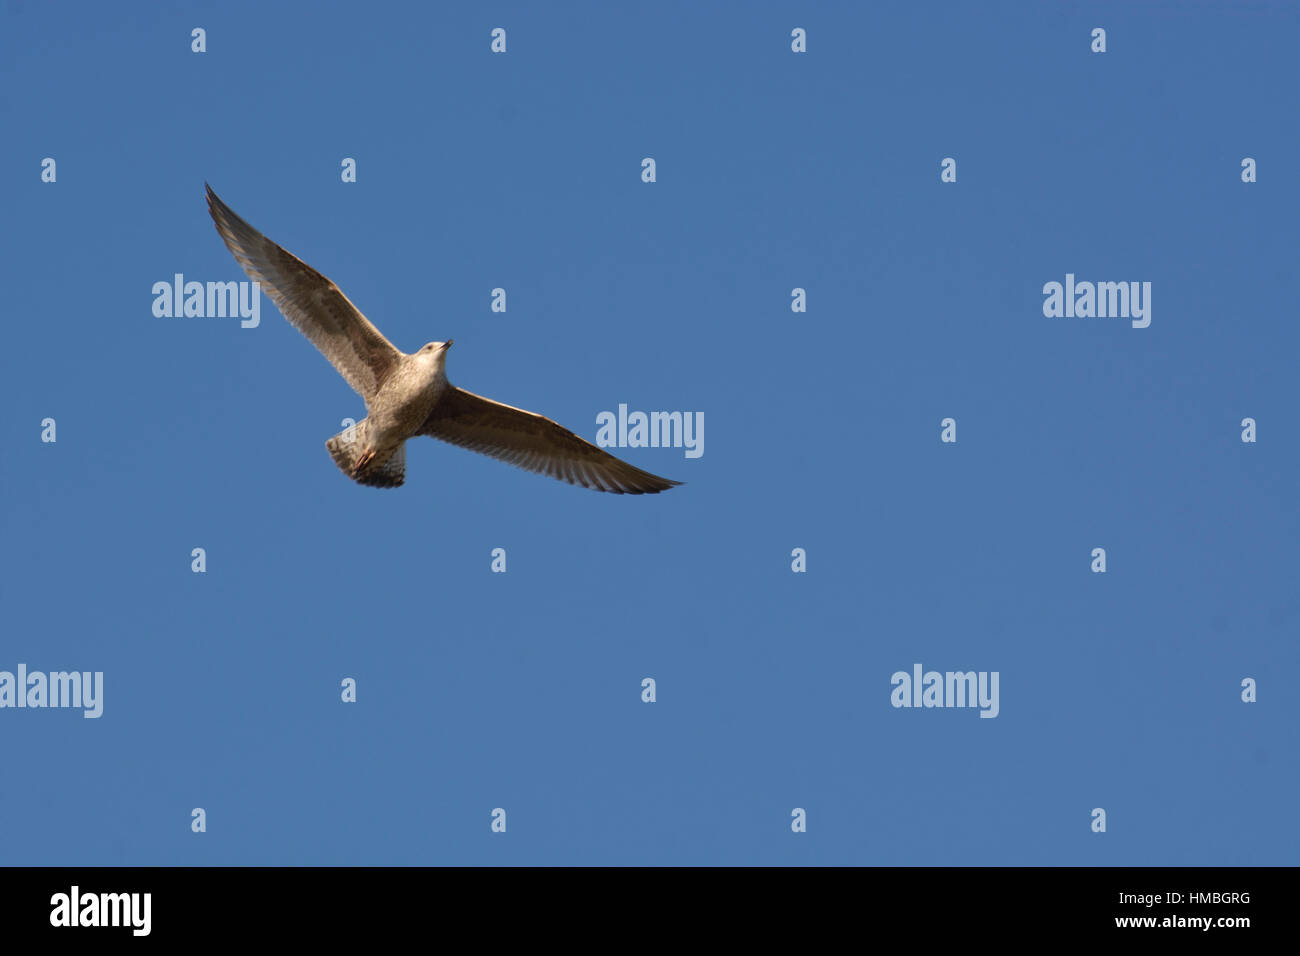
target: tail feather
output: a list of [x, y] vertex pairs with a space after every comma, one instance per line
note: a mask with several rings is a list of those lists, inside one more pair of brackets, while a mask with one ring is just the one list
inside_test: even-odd
[[349, 477], [361, 484], [376, 487], [399, 487], [404, 483], [405, 471], [405, 444], [398, 445], [388, 456], [381, 453], [372, 458], [357, 474], [356, 463], [366, 449], [364, 421], [335, 435], [326, 442], [327, 448], [336, 465]]

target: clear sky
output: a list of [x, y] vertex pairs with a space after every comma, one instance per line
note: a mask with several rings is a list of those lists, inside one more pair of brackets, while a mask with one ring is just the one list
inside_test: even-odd
[[[1295, 295], [1300, 14], [1294, 4], [769, 4], [6, 4], [0, 33], [0, 188], [7, 344], [0, 352], [0, 670], [103, 672], [102, 717], [71, 709], [0, 709], [0, 864], [1298, 864], [1300, 552]], [[424, 438], [410, 443], [405, 488], [361, 488], [337, 471], [323, 445], [363, 403], [265, 297], [256, 329], [234, 318], [155, 317], [154, 283], [245, 279], [207, 217], [204, 181], [249, 222], [333, 279], [400, 349], [454, 337], [447, 370], [453, 384], [548, 415], [593, 441], [602, 410], [702, 412], [705, 449], [614, 448], [632, 463], [686, 484], [656, 497], [598, 495]], [[997, 717], [969, 708], [894, 708], [891, 677], [915, 666], [1000, 675]], [[1045, 283], [1150, 282], [1150, 323], [1044, 315]]]

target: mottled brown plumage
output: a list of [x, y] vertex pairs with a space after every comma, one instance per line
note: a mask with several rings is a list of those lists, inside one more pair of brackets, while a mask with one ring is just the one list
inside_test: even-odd
[[549, 418], [479, 396], [450, 385], [445, 376], [445, 357], [452, 342], [431, 342], [409, 356], [393, 346], [329, 279], [263, 235], [235, 213], [208, 187], [208, 209], [224, 242], [251, 279], [259, 283], [286, 318], [315, 345], [365, 401], [369, 417], [326, 442], [334, 462], [357, 482], [378, 487], [398, 487], [405, 479], [405, 440], [416, 435], [427, 435], [572, 484], [618, 494], [658, 493], [679, 483], [636, 468], [574, 434]]

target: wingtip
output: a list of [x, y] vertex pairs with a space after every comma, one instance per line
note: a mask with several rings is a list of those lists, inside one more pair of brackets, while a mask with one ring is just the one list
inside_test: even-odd
[[210, 211], [216, 212], [214, 210], [228, 208], [207, 182], [205, 180], [205, 188], [206, 198]]
[[674, 487], [681, 486], [684, 482], [663, 478], [657, 480], [663, 484], [649, 485], [640, 488], [620, 489], [616, 493], [623, 494], [632, 494], [636, 495], [647, 494], [660, 494]]
[[206, 197], [209, 214], [219, 231], [225, 236], [226, 230], [232, 226], [232, 220], [238, 220], [237, 216], [230, 208], [215, 192], [209, 184], [205, 182]]

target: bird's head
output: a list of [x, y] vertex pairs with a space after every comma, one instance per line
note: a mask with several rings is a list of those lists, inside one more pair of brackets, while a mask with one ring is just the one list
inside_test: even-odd
[[419, 349], [415, 354], [423, 361], [440, 368], [444, 365], [447, 351], [455, 340], [449, 340], [445, 342], [429, 342]]

